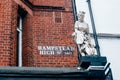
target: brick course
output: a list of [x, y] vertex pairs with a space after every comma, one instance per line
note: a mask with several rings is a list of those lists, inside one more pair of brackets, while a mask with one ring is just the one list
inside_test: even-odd
[[15, 66], [16, 64], [16, 32], [17, 20], [16, 22], [17, 16], [17, 7], [16, 3], [15, 3], [11, 0], [0, 0], [0, 66]]

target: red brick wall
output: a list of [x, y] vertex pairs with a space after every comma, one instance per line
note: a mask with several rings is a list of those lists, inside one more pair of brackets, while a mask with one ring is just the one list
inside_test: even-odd
[[24, 22], [25, 23], [24, 27], [23, 38], [24, 42], [23, 45], [23, 66], [27, 66], [42, 67], [73, 67], [77, 66], [77, 54], [76, 49], [73, 54], [74, 55], [43, 55], [39, 54], [38, 46], [71, 46], [75, 47], [75, 45], [71, 36], [72, 33], [74, 29], [74, 21], [72, 9], [72, 5], [71, 0], [48, 0], [50, 1], [42, 0], [34, 0], [34, 4], [41, 5], [57, 6], [61, 6], [65, 7], [65, 10], [63, 11], [56, 11], [52, 10], [46, 11], [48, 10], [40, 11], [35, 12], [37, 11], [32, 12], [35, 14], [33, 16], [27, 15], [27, 16]]
[[45, 6], [59, 6], [67, 8], [65, 9], [69, 11], [70, 10], [72, 10], [72, 5], [71, 4], [72, 0], [28, 0], [35, 5], [39, 5], [42, 6], [40, 5]]
[[23, 66], [29, 66], [29, 67], [34, 65], [35, 61], [34, 63], [34, 57], [33, 54], [34, 56], [33, 47], [33, 37], [34, 39], [33, 34], [33, 27], [32, 22], [33, 24], [32, 16], [29, 15], [29, 14], [24, 18], [23, 23], [23, 61], [22, 59], [23, 63]]
[[[60, 10], [51, 10], [33, 11], [33, 15], [31, 15], [28, 13], [25, 17], [23, 21], [23, 54], [23, 66], [34, 67], [73, 67], [77, 66], [77, 52], [75, 48], [73, 55], [42, 55], [39, 53], [38, 46], [73, 46], [74, 48], [76, 47], [72, 38], [71, 35], [74, 29], [74, 21], [72, 7], [72, 0], [33, 0], [33, 3], [36, 5], [55, 6], [61, 6], [65, 8], [66, 9], [62, 11]], [[17, 15], [18, 5], [12, 0], [0, 0], [0, 66], [15, 66], [17, 61], [16, 60], [16, 55], [17, 43], [16, 45], [17, 37], [16, 29], [17, 27]]]
[[50, 6], [62, 6], [66, 3], [63, 2], [66, 0], [33, 0], [33, 4], [38, 5], [44, 5], [47, 6], [45, 5]]
[[0, 0], [0, 66], [15, 66], [16, 64], [16, 30], [17, 20], [16, 22], [17, 18], [17, 4], [15, 3], [11, 0]]

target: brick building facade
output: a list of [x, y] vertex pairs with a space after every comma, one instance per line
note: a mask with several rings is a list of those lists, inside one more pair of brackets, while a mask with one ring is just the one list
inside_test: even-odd
[[74, 30], [74, 17], [72, 4], [72, 0], [0, 0], [0, 66], [17, 66], [18, 64], [19, 50], [18, 52], [19, 46], [18, 45], [19, 40], [18, 35], [17, 28], [19, 28], [19, 19], [21, 16], [22, 22], [22, 66], [33, 67], [76, 67], [77, 65], [77, 55], [76, 46], [71, 36], [71, 35]]
[[35, 80], [39, 79], [46, 80], [52, 80], [50, 79], [57, 80], [89, 80], [113, 80], [112, 78], [112, 74], [110, 66], [110, 63], [107, 63], [107, 61], [106, 57], [96, 56], [88, 56], [82, 57], [82, 62], [81, 67], [86, 70], [79, 70], [76, 68], [78, 63], [77, 52], [76, 46], [74, 40], [73, 40], [71, 35], [74, 31], [74, 21], [76, 20], [75, 11], [73, 6], [75, 2], [72, 2], [76, 0], [0, 0], [0, 80], [4, 79], [5, 80], [17, 79], [22, 80]]
[[15, 66], [16, 64], [16, 43], [17, 39], [16, 36], [17, 16], [17, 5], [14, 1], [10, 0], [0, 0], [0, 65], [3, 66]]

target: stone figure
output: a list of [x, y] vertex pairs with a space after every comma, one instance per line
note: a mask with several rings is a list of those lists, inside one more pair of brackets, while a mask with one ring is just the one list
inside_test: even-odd
[[91, 44], [90, 33], [89, 32], [89, 28], [88, 24], [84, 21], [84, 17], [85, 13], [86, 12], [80, 11], [77, 16], [78, 16], [78, 21], [75, 22], [75, 26], [74, 27], [75, 31], [73, 32], [72, 36], [74, 40], [77, 45], [78, 53], [78, 58], [79, 62], [78, 66], [82, 65], [81, 64], [81, 61], [79, 60], [81, 60], [83, 55], [86, 56], [88, 56], [95, 55], [95, 51], [96, 51], [93, 44]]

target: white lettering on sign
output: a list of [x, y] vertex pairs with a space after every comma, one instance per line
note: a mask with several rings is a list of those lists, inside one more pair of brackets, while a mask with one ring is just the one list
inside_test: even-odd
[[73, 54], [74, 48], [75, 47], [69, 46], [38, 46], [39, 53], [42, 55], [59, 55], [64, 54], [69, 55]]

